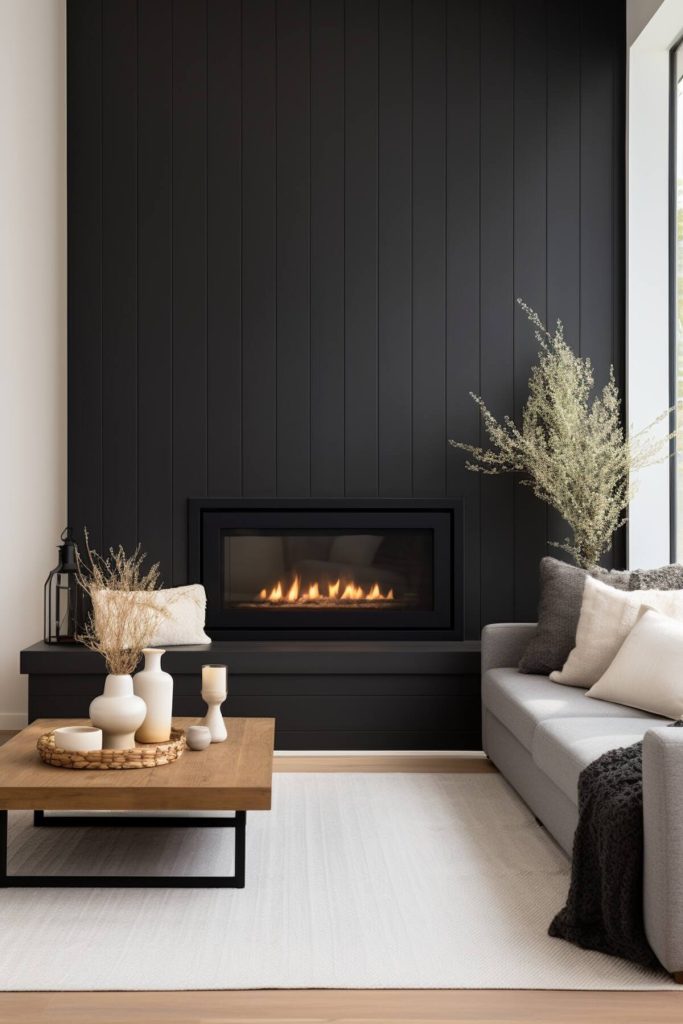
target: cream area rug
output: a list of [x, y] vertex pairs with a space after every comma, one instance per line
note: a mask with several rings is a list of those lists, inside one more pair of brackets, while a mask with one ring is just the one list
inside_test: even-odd
[[[605, 955], [583, 951], [547, 935], [548, 924], [565, 899], [570, 871], [567, 859], [500, 776], [483, 774], [303, 774], [275, 775], [272, 811], [247, 815], [247, 887], [243, 890], [166, 890], [38, 889], [0, 890], [0, 988], [7, 990], [161, 990], [253, 988], [442, 988], [635, 989], [679, 988], [665, 975], [649, 972]], [[223, 873], [233, 865], [231, 829], [34, 829], [29, 813], [10, 814], [10, 872]]]

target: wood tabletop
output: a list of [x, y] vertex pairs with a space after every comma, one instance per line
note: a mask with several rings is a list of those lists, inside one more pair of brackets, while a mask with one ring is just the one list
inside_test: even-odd
[[[43, 764], [35, 745], [42, 734], [65, 724], [64, 719], [42, 719], [34, 722], [0, 747], [0, 810], [265, 810], [270, 809], [275, 721], [270, 718], [227, 718], [228, 739], [199, 752], [188, 750], [176, 761], [168, 765], [146, 769], [100, 771], [63, 769]], [[174, 718], [174, 727], [184, 729], [197, 722], [197, 718]], [[68, 724], [89, 724], [84, 718]]]

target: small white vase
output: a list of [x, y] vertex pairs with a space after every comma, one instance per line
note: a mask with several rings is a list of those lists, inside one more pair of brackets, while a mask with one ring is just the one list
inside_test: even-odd
[[144, 720], [147, 710], [144, 701], [134, 694], [132, 677], [127, 674], [109, 674], [106, 679], [103, 694], [95, 698], [90, 705], [90, 717], [93, 725], [103, 730], [103, 749], [132, 749], [135, 745], [135, 733]]
[[161, 659], [165, 651], [158, 648], [147, 648], [142, 652], [145, 657], [144, 669], [135, 674], [133, 681], [135, 694], [143, 700], [146, 706], [146, 716], [135, 737], [138, 743], [167, 742], [170, 738], [172, 718], [173, 680], [171, 675], [161, 669]]

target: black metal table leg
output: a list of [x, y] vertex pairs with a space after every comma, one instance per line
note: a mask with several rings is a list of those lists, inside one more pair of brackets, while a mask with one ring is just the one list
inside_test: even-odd
[[0, 887], [54, 887], [173, 888], [245, 888], [246, 832], [246, 811], [237, 811], [231, 818], [219, 817], [140, 816], [120, 817], [106, 815], [94, 816], [58, 815], [46, 817], [42, 810], [34, 811], [34, 826], [45, 827], [213, 827], [233, 828], [235, 835], [235, 851], [234, 874], [227, 876], [118, 876], [7, 875], [7, 846], [8, 814], [7, 810], [0, 810]]
[[245, 884], [246, 835], [246, 811], [237, 811], [235, 814], [235, 851], [234, 868], [235, 888], [244, 888]]
[[[157, 827], [190, 828], [236, 828], [237, 817], [200, 817], [167, 815], [163, 816], [149, 815], [130, 816], [105, 814], [71, 815], [58, 813], [47, 815], [42, 811], [34, 811], [34, 826], [58, 828], [67, 827], [89, 827], [134, 828]], [[234, 812], [238, 814], [247, 812]]]

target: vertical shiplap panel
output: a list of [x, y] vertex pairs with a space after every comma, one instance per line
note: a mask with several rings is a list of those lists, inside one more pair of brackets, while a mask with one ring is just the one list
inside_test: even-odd
[[138, 45], [139, 112], [138, 123], [138, 334], [138, 480], [139, 540], [152, 561], [159, 561], [164, 582], [171, 583], [173, 567], [173, 453], [171, 444], [173, 416], [172, 355], [172, 40], [172, 0], [139, 0], [138, 13], [139, 38]]
[[581, 202], [581, 354], [592, 359], [598, 386], [602, 386], [607, 380], [611, 358], [612, 318], [613, 172], [612, 163], [613, 157], [612, 108], [614, 92], [614, 69], [610, 54], [613, 8], [610, 3], [598, 5], [581, 0], [581, 137], [580, 146]]
[[346, 0], [346, 89], [345, 134], [346, 142], [345, 279], [346, 283], [345, 330], [346, 348], [345, 371], [345, 434], [346, 494], [350, 496], [371, 496], [377, 494], [378, 482], [377, 401], [377, 231], [378, 184], [377, 173], [378, 149], [378, 17], [377, 0]]
[[207, 140], [206, 121], [207, 99], [207, 25], [205, 0], [174, 0], [173, 45], [173, 401], [174, 583], [184, 583], [187, 572], [187, 499], [207, 492], [207, 341], [206, 298], [207, 276]]
[[[480, 18], [478, 5], [463, 5], [457, 0], [449, 0], [447, 8], [447, 246], [447, 330], [446, 337], [447, 433], [449, 438], [471, 444], [479, 443], [479, 412], [469, 393], [480, 393], [479, 223], [480, 205]], [[465, 469], [465, 453], [451, 449], [448, 453], [448, 496], [463, 498], [465, 546], [462, 583], [464, 595], [464, 636], [478, 639], [480, 628], [480, 476]]]
[[310, 327], [311, 369], [310, 424], [311, 494], [318, 496], [339, 496], [344, 494], [344, 330], [345, 326], [344, 303], [345, 290], [344, 273], [344, 108], [344, 0], [317, 0], [311, 6], [311, 81], [310, 85], [311, 127], [310, 229], [311, 235], [310, 268]]
[[444, 496], [447, 455], [445, 377], [445, 248], [446, 205], [445, 130], [446, 121], [445, 0], [423, 0], [413, 6], [413, 300], [412, 306], [413, 356], [412, 364], [413, 380], [413, 493], [415, 497]]
[[[609, 38], [613, 69], [613, 97], [611, 117], [612, 133], [612, 271], [612, 347], [611, 356], [617, 382], [625, 396], [626, 352], [626, 325], [625, 236], [626, 230], [625, 215], [625, 188], [624, 159], [626, 135], [626, 25], [623, 0], [611, 0], [611, 32]], [[612, 564], [618, 569], [627, 565], [626, 528], [621, 528], [613, 541]], [[622, 417], [626, 420], [627, 412], [622, 405]]]
[[[550, 328], [559, 319], [564, 323], [566, 340], [577, 353], [580, 349], [580, 295], [581, 185], [580, 181], [581, 81], [580, 8], [573, 0], [555, 0], [548, 4], [547, 72], [548, 77], [547, 156], [547, 315]], [[567, 527], [559, 514], [550, 510], [547, 517], [549, 540], [560, 544], [567, 536]], [[557, 548], [549, 547], [548, 554], [563, 557]]]
[[114, 3], [108, 1], [103, 3], [102, 88], [102, 391], [103, 548], [120, 544], [132, 551], [138, 540], [137, 495], [137, 393], [138, 385], [137, 362], [137, 5], [135, 0], [120, 0]]
[[[510, 479], [482, 479], [465, 471], [461, 453], [444, 451], [446, 436], [476, 441], [479, 419], [467, 391], [481, 392], [496, 414], [520, 411], [536, 346], [513, 302], [519, 292], [551, 320], [563, 317], [569, 341], [591, 356], [602, 384], [611, 360], [623, 376], [623, 3], [614, 0], [598, 5], [548, 1], [546, 42], [543, 0], [491, 0], [462, 4], [454, 0], [313, 0], [138, 0], [69, 0], [69, 508], [76, 527], [87, 521], [96, 544], [143, 541], [170, 581], [186, 578], [186, 499], [191, 495], [308, 493], [326, 496], [448, 494], [465, 497], [466, 633], [477, 635], [480, 605], [484, 620], [530, 616], [544, 527], [532, 502]], [[544, 267], [543, 191], [546, 159], [547, 248]], [[548, 534], [565, 536], [556, 516], [546, 515]]]
[[242, 192], [241, 141], [242, 122], [241, 111], [241, 0], [207, 0], [207, 296], [208, 494], [218, 496], [240, 496], [242, 487], [242, 375], [241, 312]]
[[[611, 41], [614, 29], [612, 21], [615, 11], [611, 3], [598, 5], [582, 0], [581, 11], [581, 304], [580, 312], [581, 334], [581, 355], [591, 358], [597, 390], [602, 388], [607, 381], [612, 360], [614, 207], [613, 202], [614, 180], [613, 176], [614, 138], [612, 129], [615, 67], [611, 55]], [[605, 565], [613, 565], [613, 552], [605, 558]]]
[[412, 124], [412, 0], [379, 0], [379, 148], [378, 351], [379, 494], [386, 497], [404, 497], [412, 493]]
[[[480, 315], [481, 333], [481, 395], [491, 411], [499, 418], [512, 411], [514, 402], [514, 361], [513, 328], [514, 319], [513, 238], [514, 8], [507, 0], [482, 0], [481, 133]], [[514, 612], [514, 480], [507, 475], [482, 479], [481, 525], [482, 623], [511, 620]]]
[[623, 171], [626, 136], [626, 25], [623, 0], [611, 0], [611, 47], [613, 92], [611, 118], [612, 134], [612, 212], [613, 234], [612, 267], [612, 304], [613, 308], [612, 359], [617, 380], [622, 387], [625, 383], [626, 361], [625, 330], [625, 239], [626, 227], [624, 214], [625, 204], [625, 176]]
[[92, 544], [99, 550], [102, 545], [102, 433], [101, 429], [102, 317], [102, 4], [86, 0], [69, 0], [67, 18], [68, 192], [68, 515], [80, 544], [84, 526], [89, 529]]
[[[546, 40], [546, 0], [516, 0], [515, 29], [514, 148], [514, 294], [524, 299], [544, 320], [546, 316], [546, 161], [539, 158], [546, 150], [547, 95]], [[533, 621], [537, 618], [537, 582], [539, 561], [547, 552], [547, 506], [535, 497], [530, 488], [516, 485], [514, 490], [515, 506], [515, 562], [514, 566], [515, 598], [515, 619]], [[521, 414], [528, 397], [528, 384], [531, 368], [538, 360], [539, 346], [534, 336], [534, 329], [523, 310], [516, 303], [514, 326], [514, 410], [516, 422], [521, 422]]]
[[307, 496], [310, 491], [310, 111], [309, 103], [310, 51], [309, 0], [279, 0], [277, 9], [277, 274], [277, 494], [283, 496]]
[[580, 210], [581, 206], [580, 167], [581, 94], [580, 7], [572, 0], [553, 0], [547, 7], [548, 26], [547, 59], [548, 91], [547, 134], [547, 314], [550, 325], [560, 318], [565, 326], [565, 338], [578, 352], [580, 339]]
[[242, 141], [243, 180], [242, 195], [242, 300], [243, 493], [247, 496], [273, 496], [276, 492], [276, 258], [276, 12], [273, 0], [251, 0], [243, 4]]

